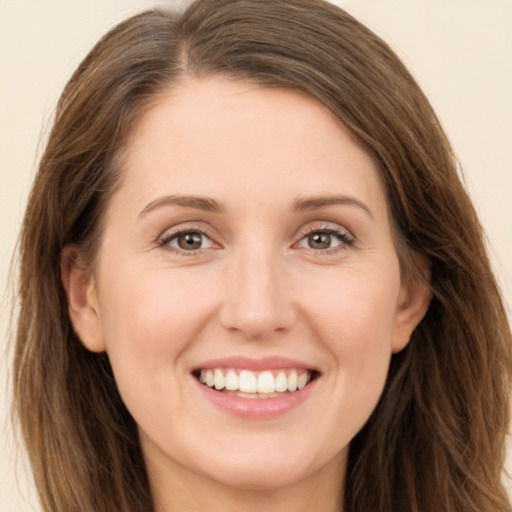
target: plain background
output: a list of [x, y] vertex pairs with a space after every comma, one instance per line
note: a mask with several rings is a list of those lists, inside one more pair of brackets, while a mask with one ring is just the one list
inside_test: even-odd
[[[488, 234], [491, 255], [508, 304], [512, 301], [512, 0], [337, 0], [337, 4], [345, 8], [390, 43], [416, 77], [434, 106], [452, 142], [464, 170], [468, 189], [474, 200]], [[127, 0], [76, 0], [65, 2], [61, 0], [0, 0], [0, 288], [7, 289], [10, 262], [30, 185], [55, 104], [67, 78], [97, 39], [118, 21], [140, 10], [157, 5], [172, 5], [173, 1]], [[23, 461], [15, 447], [8, 423], [9, 391], [7, 386], [9, 354], [0, 359], [0, 510], [7, 512], [26, 512], [38, 509], [29, 478], [23, 470]], [[10, 311], [8, 292], [0, 306], [0, 356], [7, 347], [7, 319]]]

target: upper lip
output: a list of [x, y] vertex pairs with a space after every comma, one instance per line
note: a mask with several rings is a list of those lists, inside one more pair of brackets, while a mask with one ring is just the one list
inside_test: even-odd
[[232, 368], [249, 370], [254, 371], [261, 371], [273, 369], [303, 369], [311, 371], [319, 371], [313, 366], [301, 361], [279, 356], [269, 356], [261, 358], [253, 358], [242, 356], [231, 356], [233, 357], [220, 358], [206, 361], [198, 365], [192, 369], [193, 372], [204, 369], [225, 368]]

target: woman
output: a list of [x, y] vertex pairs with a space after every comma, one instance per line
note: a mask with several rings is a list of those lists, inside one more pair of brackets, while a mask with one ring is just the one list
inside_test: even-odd
[[379, 38], [335, 6], [317, 0], [198, 1], [179, 15], [155, 10], [127, 20], [105, 36], [84, 60], [64, 90], [31, 196], [21, 236], [20, 310], [14, 374], [17, 413], [45, 511], [215, 510], [436, 511], [506, 511], [510, 506], [501, 482], [511, 369], [510, 333], [474, 211], [460, 181], [451, 149], [428, 102], [398, 59]]

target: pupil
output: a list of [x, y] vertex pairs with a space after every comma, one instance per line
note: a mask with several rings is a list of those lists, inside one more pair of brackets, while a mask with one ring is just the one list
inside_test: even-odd
[[186, 233], [179, 236], [178, 240], [178, 244], [181, 249], [191, 250], [200, 249], [202, 240], [201, 234], [197, 233]]
[[309, 235], [308, 240], [310, 247], [317, 249], [325, 249], [330, 247], [331, 243], [331, 235], [327, 233], [316, 233]]

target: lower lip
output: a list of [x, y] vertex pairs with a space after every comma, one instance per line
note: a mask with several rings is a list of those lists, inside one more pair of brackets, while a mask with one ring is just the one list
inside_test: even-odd
[[266, 419], [273, 418], [286, 413], [304, 402], [309, 396], [316, 385], [318, 380], [318, 377], [300, 390], [272, 398], [245, 398], [227, 393], [217, 391], [201, 383], [196, 378], [195, 380], [206, 398], [216, 406], [233, 415], [247, 419]]

